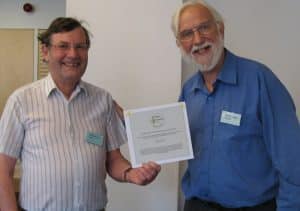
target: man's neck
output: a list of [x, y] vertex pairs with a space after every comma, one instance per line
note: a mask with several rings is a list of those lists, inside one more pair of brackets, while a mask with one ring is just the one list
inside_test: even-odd
[[76, 87], [79, 82], [78, 80], [77, 82], [71, 81], [54, 81], [54, 82], [59, 90], [61, 91], [67, 100], [69, 100], [73, 92], [76, 88]]
[[202, 72], [202, 74], [205, 85], [207, 88], [209, 92], [213, 92], [214, 88], [214, 86], [213, 86], [221, 70], [224, 63], [225, 57], [225, 50], [224, 50], [220, 59], [216, 66], [211, 70], [206, 72]]

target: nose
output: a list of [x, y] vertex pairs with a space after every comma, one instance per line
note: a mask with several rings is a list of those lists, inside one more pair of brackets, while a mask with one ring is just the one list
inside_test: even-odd
[[201, 44], [202, 43], [204, 39], [202, 38], [204, 38], [199, 31], [195, 30], [193, 31], [194, 35], [193, 43], [196, 44]]
[[73, 57], [77, 57], [79, 53], [78, 51], [80, 50], [76, 49], [76, 47], [72, 46], [68, 49], [67, 54], [67, 55]]

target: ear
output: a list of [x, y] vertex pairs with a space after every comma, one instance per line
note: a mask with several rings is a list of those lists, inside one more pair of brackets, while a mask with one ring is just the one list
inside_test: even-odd
[[219, 32], [222, 36], [224, 39], [224, 23], [222, 22], [218, 22], [218, 28]]
[[47, 63], [49, 59], [48, 60], [49, 54], [49, 47], [46, 46], [46, 44], [42, 44], [41, 49], [42, 56], [43, 60], [43, 62]]

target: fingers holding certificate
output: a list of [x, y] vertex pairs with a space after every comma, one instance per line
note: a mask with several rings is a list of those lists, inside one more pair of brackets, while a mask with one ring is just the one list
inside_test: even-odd
[[124, 181], [140, 185], [146, 185], [152, 182], [156, 177], [159, 173], [161, 169], [161, 166], [153, 162], [147, 162], [149, 163], [144, 163], [141, 167], [135, 168], [130, 168], [127, 170], [126, 171], [124, 175]]
[[133, 167], [140, 167], [143, 163], [147, 163], [149, 161], [153, 161], [159, 164], [174, 162], [193, 158], [193, 154], [189, 129], [186, 111], [186, 107], [184, 102], [175, 103], [166, 105], [129, 110], [124, 111], [124, 115], [130, 155], [131, 159], [131, 163]]

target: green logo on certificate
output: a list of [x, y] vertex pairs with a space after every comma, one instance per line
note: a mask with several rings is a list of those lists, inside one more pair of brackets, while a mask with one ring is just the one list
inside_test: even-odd
[[150, 123], [151, 121], [152, 126], [156, 128], [163, 126], [165, 120], [163, 116], [160, 114], [155, 114], [157, 115], [152, 115], [151, 118]]

